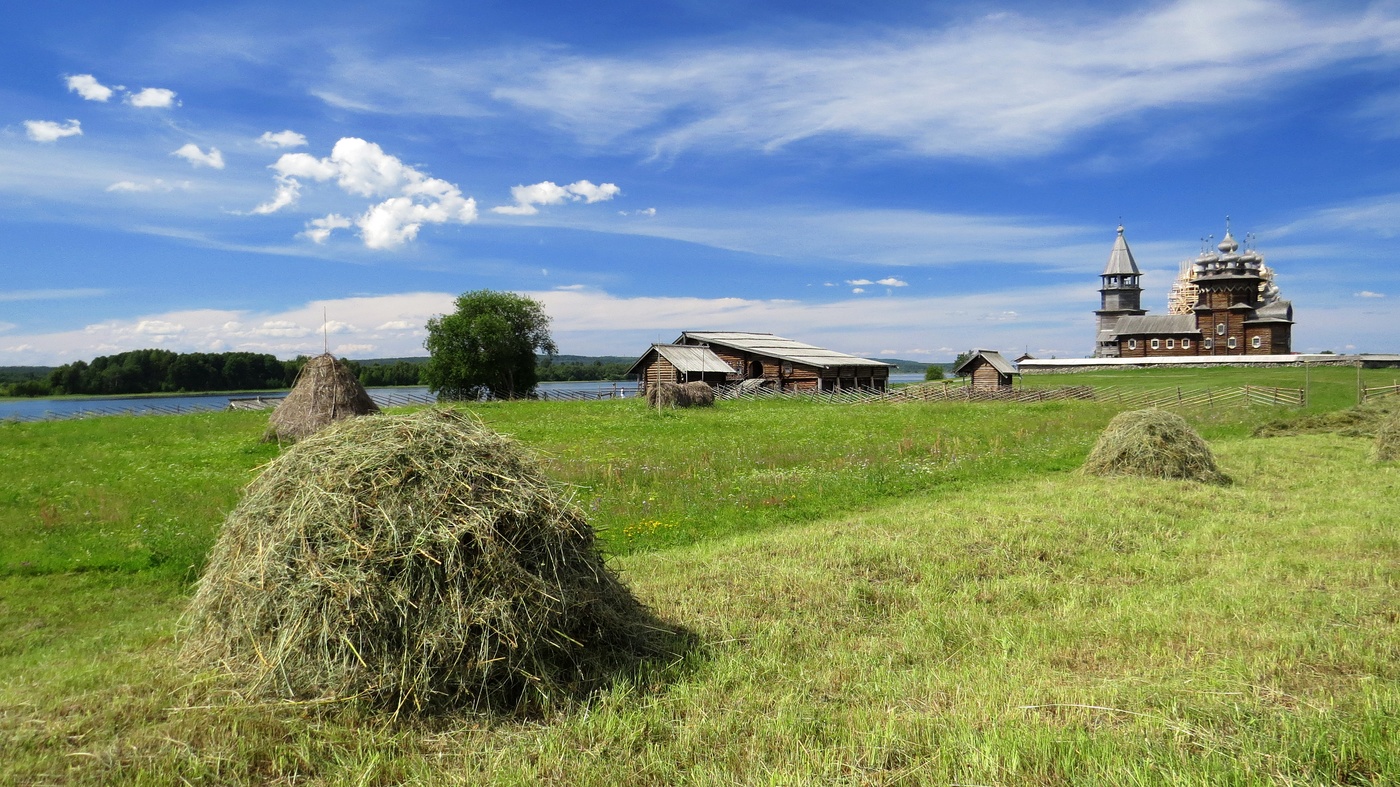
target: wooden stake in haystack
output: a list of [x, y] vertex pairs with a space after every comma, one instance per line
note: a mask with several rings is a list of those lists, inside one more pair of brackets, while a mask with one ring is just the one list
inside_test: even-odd
[[333, 422], [353, 416], [379, 413], [379, 409], [351, 370], [328, 352], [308, 360], [298, 375], [295, 385], [270, 416], [268, 428], [263, 441], [280, 440], [296, 441], [306, 438]]

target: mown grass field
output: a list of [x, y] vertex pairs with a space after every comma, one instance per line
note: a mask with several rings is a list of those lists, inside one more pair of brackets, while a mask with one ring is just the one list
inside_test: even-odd
[[1283, 410], [1232, 407], [1190, 415], [1236, 483], [1228, 487], [1086, 478], [1073, 473], [1114, 408], [1086, 402], [830, 406], [779, 401], [724, 403], [714, 410], [655, 414], [634, 402], [495, 404], [475, 409], [486, 422], [532, 446], [590, 516], [632, 590], [662, 616], [699, 634], [701, 645], [683, 659], [625, 678], [587, 704], [562, 702], [541, 718], [385, 719], [353, 706], [231, 705], [219, 680], [174, 668], [176, 623], [221, 518], [275, 447], [258, 443], [266, 414], [238, 413], [0, 425], [0, 780], [4, 784], [288, 784], [1383, 784], [1400, 782], [1400, 467], [1372, 463], [1367, 438], [1322, 434], [1251, 438], [1255, 424], [1290, 416]]

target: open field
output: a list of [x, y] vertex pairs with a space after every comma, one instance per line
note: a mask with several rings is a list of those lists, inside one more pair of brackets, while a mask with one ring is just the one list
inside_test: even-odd
[[[554, 476], [571, 484], [631, 588], [662, 617], [696, 631], [702, 644], [684, 659], [626, 678], [586, 705], [562, 703], [541, 718], [499, 720], [468, 715], [394, 722], [354, 708], [281, 704], [230, 707], [218, 678], [180, 673], [171, 664], [177, 619], [223, 514], [275, 447], [257, 443], [267, 414], [237, 413], [0, 425], [0, 681], [0, 783], [567, 784], [1387, 784], [1400, 780], [1400, 466], [1371, 463], [1367, 438], [1324, 434], [1252, 438], [1254, 426], [1288, 411], [1235, 407], [1190, 415], [1235, 483], [1227, 487], [1085, 478], [1072, 473], [1115, 409], [1088, 402], [828, 406], [782, 400], [724, 403], [713, 410], [655, 414], [634, 402], [493, 404], [474, 409], [488, 423], [535, 448]], [[1031, 379], [1070, 384], [1070, 374]]]

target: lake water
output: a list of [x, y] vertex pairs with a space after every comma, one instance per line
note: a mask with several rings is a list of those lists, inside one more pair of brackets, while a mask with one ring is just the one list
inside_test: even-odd
[[[235, 393], [129, 397], [35, 398], [14, 398], [0, 399], [0, 420], [15, 420], [28, 421], [125, 414], [130, 415], [169, 414], [226, 410], [231, 399], [246, 399], [260, 396], [266, 399], [280, 399], [285, 393], [233, 392]], [[636, 383], [609, 381], [574, 381], [570, 382], [541, 382], [537, 389], [543, 398], [591, 399], [596, 398], [629, 398], [636, 395]], [[432, 396], [425, 387], [367, 388], [372, 398], [383, 407], [431, 400]], [[922, 374], [892, 374], [891, 383], [902, 383], [923, 380]]]

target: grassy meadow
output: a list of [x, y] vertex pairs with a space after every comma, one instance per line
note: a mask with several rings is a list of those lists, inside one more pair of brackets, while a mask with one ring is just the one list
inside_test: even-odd
[[[633, 401], [587, 403], [508, 402], [471, 408], [487, 423], [529, 445], [594, 523], [625, 582], [662, 617], [696, 632], [700, 644], [682, 658], [624, 677], [587, 703], [562, 701], [541, 717], [494, 718], [464, 714], [415, 720], [385, 718], [353, 705], [236, 704], [218, 675], [184, 673], [173, 665], [178, 619], [223, 516], [277, 446], [258, 443], [267, 415], [245, 412], [0, 425], [0, 698], [0, 783], [33, 784], [1033, 784], [1389, 784], [1400, 779], [1400, 466], [1373, 463], [1368, 438], [1331, 433], [1252, 437], [1256, 425], [1296, 418], [1289, 410], [1235, 406], [1185, 415], [1211, 443], [1232, 486], [1082, 477], [1073, 473], [1116, 408], [1091, 402], [826, 405], [797, 401], [723, 402], [713, 410], [655, 413]], [[1355, 370], [1312, 370], [1313, 412], [1340, 406]], [[1027, 378], [1071, 385], [1079, 374]]]

